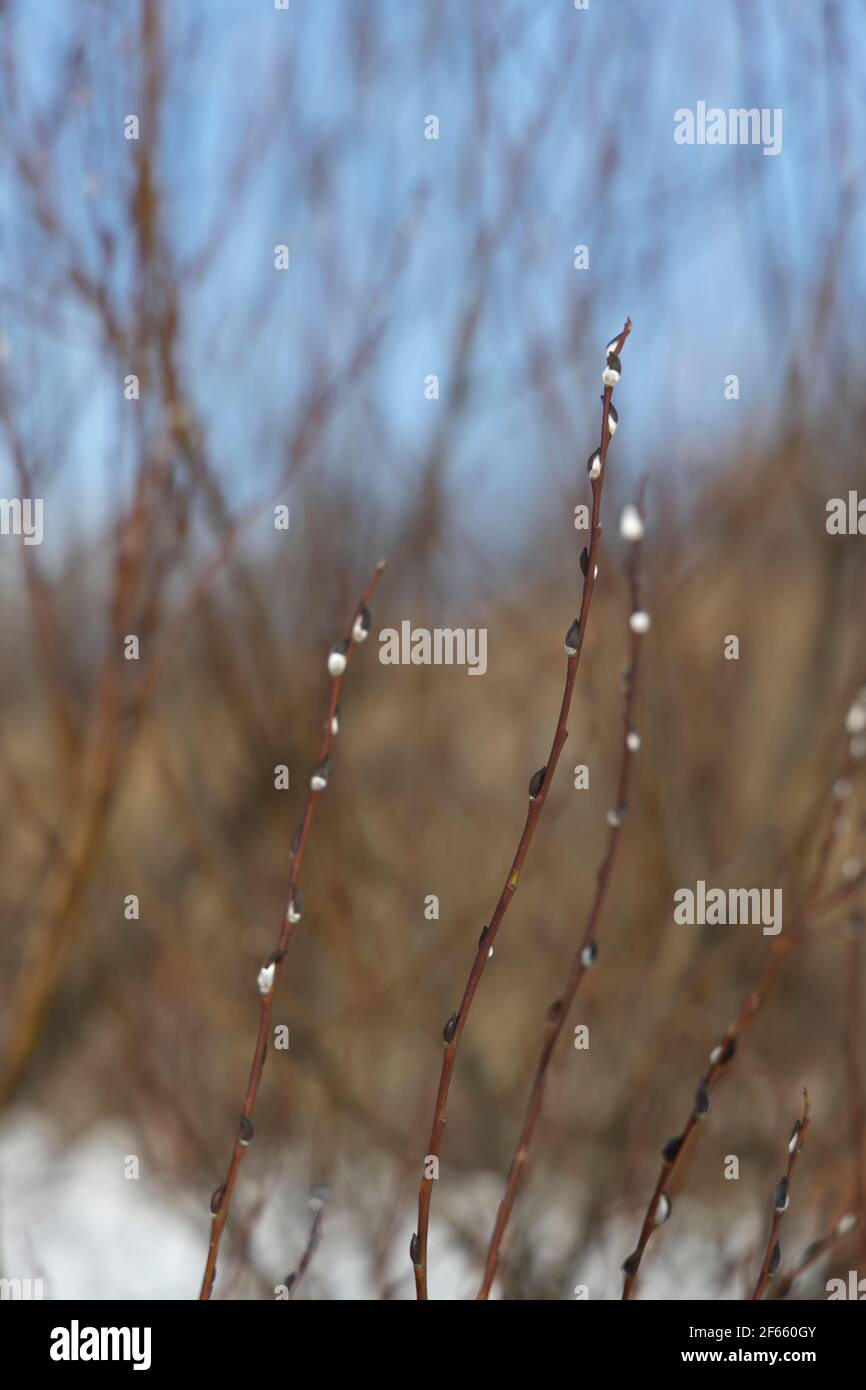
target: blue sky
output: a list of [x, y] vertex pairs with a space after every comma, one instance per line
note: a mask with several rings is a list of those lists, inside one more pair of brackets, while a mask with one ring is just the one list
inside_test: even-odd
[[[359, 390], [346, 389], [321, 467], [356, 476], [397, 506], [425, 457], [453, 387], [453, 336], [477, 285], [471, 252], [481, 225], [489, 238], [482, 265], [485, 288], [468, 378], [469, 404], [454, 441], [451, 475], [466, 506], [532, 507], [545, 466], [562, 475], [573, 463], [540, 415], [527, 366], [530, 344], [545, 355], [562, 399], [578, 463], [594, 441], [600, 350], [629, 312], [635, 325], [620, 396], [622, 468], [637, 468], [662, 451], [686, 479], [740, 431], [770, 431], [780, 414], [779, 389], [791, 350], [799, 352], [844, 196], [851, 199], [850, 225], [835, 254], [845, 307], [862, 296], [863, 18], [847, 6], [836, 12], [806, 3], [600, 3], [576, 12], [571, 0], [427, 4], [419, 0], [293, 0], [288, 14], [266, 0], [183, 0], [161, 7], [172, 64], [158, 155], [174, 263], [181, 267], [219, 235], [221, 246], [201, 286], [188, 289], [183, 305], [184, 372], [230, 494], [239, 502], [279, 475], [278, 437], [306, 400], [314, 363], [337, 372], [363, 322], [383, 325], [382, 343]], [[54, 483], [70, 510], [99, 511], [125, 466], [117, 429], [117, 382], [97, 348], [94, 326], [70, 301], [48, 257], [41, 261], [16, 169], [6, 160], [1, 179], [0, 328], [10, 340], [18, 389], [27, 377], [28, 425], [38, 449], [44, 411], [68, 395], [70, 423]], [[101, 33], [97, 7], [38, 0], [17, 11], [17, 51], [28, 118], [49, 104], [70, 33], [83, 33], [96, 80], [54, 144], [54, 193], [67, 225], [97, 277], [103, 275], [91, 203], [118, 235], [112, 291], [122, 303], [131, 265], [128, 234], [116, 216], [131, 185], [131, 151], [119, 135], [125, 115], [141, 106], [136, 50], [121, 43], [134, 6]], [[707, 106], [782, 108], [783, 149], [775, 158], [754, 147], [681, 147], [673, 141], [675, 110]], [[507, 181], [522, 138], [531, 150], [515, 210], [509, 211]], [[238, 154], [255, 169], [238, 200], [224, 200], [227, 174]], [[367, 79], [358, 84], [356, 17], [367, 15]], [[32, 299], [56, 308], [57, 324], [35, 327], [25, 308]], [[486, 33], [484, 103], [477, 105], [478, 24]], [[278, 274], [271, 259], [277, 242], [290, 246], [291, 270]], [[827, 372], [816, 366], [810, 407], [826, 396]], [[441, 400], [426, 401], [422, 383], [430, 372], [440, 376]], [[727, 374], [740, 376], [740, 402], [723, 399]], [[588, 244], [590, 270], [574, 270], [573, 247]], [[439, 140], [424, 140], [424, 118], [439, 117]], [[602, 172], [611, 132], [617, 141], [613, 168]], [[314, 196], [308, 163], [314, 149], [319, 164]], [[393, 255], [406, 254], [405, 270], [393, 277]]]

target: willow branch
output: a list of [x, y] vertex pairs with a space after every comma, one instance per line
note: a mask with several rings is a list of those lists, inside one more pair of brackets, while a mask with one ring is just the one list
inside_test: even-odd
[[621, 527], [622, 535], [632, 542], [627, 567], [630, 591], [630, 659], [624, 678], [624, 709], [622, 741], [616, 803], [608, 818], [609, 829], [606, 849], [597, 876], [596, 887], [583, 934], [573, 958], [561, 995], [548, 1010], [545, 1033], [522, 1126], [488, 1248], [483, 1279], [477, 1298], [482, 1301], [488, 1299], [497, 1272], [501, 1245], [512, 1212], [534, 1134], [541, 1113], [549, 1066], [583, 978], [596, 961], [598, 930], [616, 859], [627, 809], [632, 763], [641, 742], [633, 723], [642, 639], [647, 628], [640, 602], [640, 558], [643, 523], [638, 510], [632, 506], [624, 512]]
[[567, 736], [567, 721], [592, 600], [601, 532], [600, 512], [607, 452], [616, 419], [612, 406], [612, 393], [621, 371], [619, 355], [631, 330], [631, 321], [627, 319], [620, 334], [608, 346], [603, 378], [601, 442], [586, 464], [592, 485], [591, 541], [580, 559], [584, 577], [580, 614], [569, 629], [565, 642], [567, 658], [564, 691], [547, 764], [532, 776], [529, 788], [529, 802], [525, 823], [507, 878], [490, 921], [481, 934], [459, 1008], [448, 1020], [443, 1031], [444, 1049], [424, 1172], [419, 1191], [417, 1230], [410, 1243], [410, 1255], [414, 1269], [417, 1299], [427, 1299], [427, 1260], [429, 1217], [434, 1178], [426, 1174], [432, 1158], [438, 1161], [445, 1129], [448, 1096], [457, 1054], [470, 1008], [498, 930], [517, 888], [521, 871]]
[[788, 1158], [786, 1172], [775, 1187], [773, 1203], [773, 1217], [764, 1258], [752, 1297], [752, 1301], [760, 1300], [771, 1279], [778, 1270], [781, 1258], [781, 1251], [778, 1235], [783, 1217], [789, 1206], [791, 1185], [794, 1169], [801, 1153], [806, 1131], [810, 1122], [811, 1114], [807, 1091], [803, 1090], [803, 1107], [801, 1118], [795, 1122], [788, 1145]]
[[790, 1291], [795, 1281], [810, 1267], [829, 1252], [857, 1227], [859, 1219], [856, 1212], [847, 1212], [842, 1216], [833, 1229], [824, 1236], [807, 1247], [796, 1266], [784, 1276], [777, 1286], [774, 1297], [782, 1300]]
[[309, 1206], [313, 1214], [307, 1241], [297, 1270], [287, 1275], [285, 1281], [289, 1299], [294, 1296], [307, 1272], [322, 1238], [325, 1208], [330, 1195], [330, 1189], [323, 1185], [314, 1188], [310, 1195]]
[[257, 979], [260, 996], [260, 1020], [247, 1086], [225, 1183], [214, 1192], [211, 1201], [212, 1226], [205, 1269], [199, 1297], [201, 1301], [210, 1299], [216, 1274], [219, 1246], [228, 1217], [231, 1200], [244, 1152], [254, 1136], [252, 1118], [267, 1052], [267, 1043], [274, 998], [284, 959], [302, 908], [299, 884], [302, 863], [318, 799], [330, 779], [332, 745], [338, 729], [338, 704], [345, 671], [356, 645], [367, 637], [370, 621], [367, 604], [384, 568], [383, 559], [378, 565], [354, 611], [346, 639], [335, 644], [327, 660], [332, 680], [318, 764], [311, 778], [303, 818], [292, 840], [288, 895], [276, 949], [263, 964]]
[[[816, 867], [787, 937], [778, 936], [756, 985], [744, 998], [736, 1018], [710, 1053], [708, 1068], [699, 1081], [692, 1110], [682, 1132], [667, 1141], [662, 1150], [662, 1166], [643, 1219], [636, 1247], [622, 1264], [624, 1279], [622, 1299], [628, 1301], [633, 1294], [643, 1254], [655, 1230], [671, 1215], [671, 1202], [667, 1189], [682, 1160], [692, 1135], [709, 1112], [711, 1092], [742, 1048], [755, 1016], [776, 983], [787, 955], [796, 941], [803, 936], [806, 923], [816, 916], [833, 910], [861, 890], [866, 874], [861, 870], [856, 877], [824, 893], [830, 858], [828, 843], [838, 816], [834, 804], [831, 808], [828, 835], [823, 839]], [[846, 769], [851, 767], [850, 750]]]

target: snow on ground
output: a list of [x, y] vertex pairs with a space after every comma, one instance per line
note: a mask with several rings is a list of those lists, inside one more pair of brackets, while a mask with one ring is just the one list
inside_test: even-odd
[[[19, 1110], [0, 1133], [0, 1273], [4, 1278], [42, 1279], [46, 1299], [191, 1299], [198, 1293], [209, 1226], [206, 1195], [198, 1206], [188, 1194], [175, 1194], [143, 1171], [137, 1179], [125, 1177], [128, 1156], [137, 1148], [130, 1134], [109, 1124], [66, 1141], [48, 1118]], [[666, 1227], [660, 1247], [649, 1251], [638, 1294], [643, 1299], [742, 1299], [742, 1271], [750, 1269], [761, 1235], [756, 1217], [706, 1235], [707, 1212], [682, 1197], [677, 1201], [676, 1230]], [[477, 1288], [480, 1261], [453, 1234], [445, 1213], [463, 1230], [489, 1231], [501, 1192], [501, 1179], [483, 1173], [439, 1193], [439, 1220], [434, 1206], [430, 1243], [430, 1294], [434, 1298], [472, 1298]], [[327, 1209], [324, 1241], [303, 1288], [303, 1296], [343, 1299], [378, 1298], [368, 1257], [369, 1229], [362, 1232], [352, 1200], [360, 1186], [356, 1174]], [[309, 1220], [302, 1181], [280, 1176], [279, 1197], [271, 1197], [256, 1221], [252, 1249], [261, 1284], [233, 1284], [230, 1258], [223, 1258], [224, 1297], [266, 1297], [299, 1260]], [[620, 1262], [633, 1246], [639, 1221], [619, 1215], [612, 1219], [562, 1287], [562, 1299], [576, 1299], [578, 1286], [587, 1286], [590, 1301], [620, 1298]], [[552, 1185], [531, 1244], [559, 1267], [575, 1241], [578, 1216], [569, 1187]], [[395, 1280], [394, 1297], [414, 1296], [408, 1257], [413, 1200], [410, 1193], [404, 1220], [398, 1224], [387, 1266], [387, 1277]], [[286, 1165], [286, 1173], [307, 1171], [304, 1160]]]

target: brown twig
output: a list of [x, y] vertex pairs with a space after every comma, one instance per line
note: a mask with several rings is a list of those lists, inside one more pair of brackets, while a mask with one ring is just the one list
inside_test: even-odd
[[770, 1281], [778, 1269], [781, 1257], [778, 1233], [790, 1199], [790, 1187], [794, 1169], [802, 1149], [806, 1131], [810, 1122], [811, 1114], [807, 1091], [804, 1087], [802, 1116], [794, 1125], [788, 1145], [788, 1160], [785, 1174], [775, 1187], [773, 1203], [773, 1217], [765, 1255], [752, 1297], [752, 1301], [760, 1300]]
[[622, 1265], [624, 1280], [622, 1298], [626, 1302], [633, 1294], [643, 1254], [653, 1233], [671, 1213], [671, 1203], [667, 1191], [668, 1183], [679, 1166], [693, 1132], [710, 1111], [710, 1094], [723, 1071], [741, 1048], [753, 1019], [778, 978], [784, 961], [794, 942], [802, 936], [807, 922], [811, 917], [834, 908], [859, 891], [864, 881], [864, 873], [820, 896], [830, 861], [829, 848], [837, 811], [833, 804], [827, 836], [822, 841], [815, 870], [787, 938], [775, 937], [771, 952], [755, 987], [745, 997], [736, 1018], [710, 1053], [709, 1066], [699, 1082], [692, 1111], [682, 1132], [666, 1142], [662, 1150], [662, 1167], [643, 1219], [637, 1245]]
[[294, 1296], [308, 1270], [322, 1237], [325, 1207], [330, 1196], [330, 1189], [326, 1186], [316, 1186], [311, 1193], [309, 1203], [313, 1216], [307, 1241], [298, 1269], [287, 1276], [284, 1282], [290, 1299]]
[[[771, 955], [755, 989], [747, 994], [735, 1019], [711, 1052], [709, 1066], [699, 1082], [692, 1111], [682, 1133], [667, 1141], [662, 1150], [662, 1165], [657, 1182], [645, 1214], [636, 1248], [623, 1264], [624, 1282], [622, 1298], [629, 1301], [633, 1293], [643, 1253], [654, 1231], [670, 1215], [671, 1205], [667, 1190], [670, 1180], [679, 1166], [693, 1132], [710, 1111], [710, 1095], [722, 1072], [741, 1050], [751, 1024], [779, 975], [784, 961], [791, 947], [791, 942], [777, 938]], [[809, 914], [816, 914], [837, 904], [840, 890], [834, 890], [809, 906]], [[845, 893], [852, 893], [860, 884], [842, 885]], [[798, 921], [803, 922], [806, 909]]]
[[545, 1033], [522, 1126], [488, 1248], [483, 1279], [477, 1298], [488, 1300], [497, 1271], [501, 1245], [516, 1198], [537, 1123], [540, 1117], [549, 1066], [555, 1049], [586, 971], [592, 967], [596, 957], [598, 928], [609, 888], [628, 804], [628, 795], [633, 756], [641, 744], [633, 723], [641, 643], [646, 629], [643, 621], [633, 622], [634, 615], [643, 613], [640, 602], [640, 556], [643, 527], [639, 506], [624, 513], [622, 531], [625, 538], [631, 542], [627, 568], [630, 590], [630, 661], [624, 676], [624, 711], [622, 744], [616, 802], [608, 817], [609, 830], [606, 849], [598, 872], [595, 892], [580, 942], [572, 961], [561, 996], [548, 1009]]
[[226, 1179], [211, 1198], [212, 1228], [199, 1300], [210, 1299], [216, 1274], [217, 1255], [242, 1157], [254, 1134], [252, 1118], [267, 1051], [267, 1041], [276, 986], [295, 925], [300, 916], [300, 897], [298, 885], [303, 858], [318, 798], [328, 781], [330, 772], [330, 752], [337, 729], [337, 710], [344, 673], [357, 642], [364, 639], [369, 623], [367, 604], [384, 568], [384, 559], [377, 566], [353, 614], [347, 638], [332, 650], [328, 666], [332, 679], [319, 761], [310, 782], [303, 818], [292, 841], [288, 896], [276, 949], [263, 965], [258, 978], [260, 997], [260, 1021], [246, 1093]]
[[840, 1219], [834, 1228], [823, 1237], [809, 1245], [804, 1252], [796, 1266], [784, 1276], [775, 1290], [774, 1297], [780, 1299], [786, 1297], [795, 1282], [805, 1271], [826, 1254], [858, 1226], [858, 1215], [853, 1212], [847, 1212]]
[[507, 878], [490, 921], [481, 934], [459, 1009], [446, 1022], [443, 1034], [445, 1044], [429, 1142], [419, 1192], [417, 1231], [410, 1242], [410, 1255], [414, 1270], [417, 1299], [427, 1299], [427, 1256], [429, 1217], [434, 1177], [426, 1175], [430, 1160], [438, 1160], [445, 1128], [448, 1096], [459, 1045], [471, 1005], [499, 928], [517, 888], [520, 874], [567, 736], [567, 721], [594, 589], [596, 566], [601, 532], [600, 513], [607, 452], [611, 436], [611, 405], [613, 386], [619, 378], [619, 356], [632, 328], [628, 318], [620, 334], [609, 344], [605, 369], [600, 447], [591, 455], [587, 465], [592, 484], [591, 540], [581, 559], [584, 578], [580, 614], [566, 636], [567, 667], [561, 706], [547, 763], [531, 779], [525, 824]]

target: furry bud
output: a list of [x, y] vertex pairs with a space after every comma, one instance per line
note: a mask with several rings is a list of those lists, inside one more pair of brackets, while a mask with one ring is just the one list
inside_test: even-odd
[[308, 1200], [308, 1207], [311, 1211], [316, 1212], [322, 1210], [330, 1199], [332, 1195], [332, 1190], [329, 1184], [315, 1184], [311, 1189]]
[[851, 735], [863, 734], [866, 729], [866, 704], [858, 698], [849, 709], [846, 718], [846, 731]]
[[662, 1191], [659, 1196], [653, 1215], [653, 1223], [657, 1227], [661, 1225], [670, 1217], [672, 1207], [670, 1199], [667, 1193]]
[[584, 968], [588, 968], [594, 965], [598, 956], [598, 948], [596, 942], [592, 941], [582, 948], [580, 958], [581, 964]]
[[637, 508], [632, 504], [627, 504], [623, 509], [620, 520], [620, 534], [623, 539], [632, 542], [637, 542], [643, 539], [645, 532], [644, 523]]
[[612, 351], [607, 357], [607, 362], [602, 374], [603, 382], [606, 387], [613, 387], [619, 382], [622, 368], [620, 358]]
[[713, 1048], [709, 1058], [711, 1065], [725, 1065], [734, 1055], [736, 1048], [736, 1039], [732, 1036], [728, 1036], [719, 1044]]
[[344, 639], [333, 645], [329, 654], [327, 664], [329, 674], [335, 678], [343, 674], [346, 669], [347, 663], [347, 654], [348, 646]]
[[318, 766], [312, 775], [310, 785], [312, 790], [316, 792], [322, 791], [328, 784], [332, 769], [332, 764], [330, 756], [326, 756]]
[[367, 605], [362, 605], [353, 625], [352, 632], [352, 640], [357, 644], [361, 643], [366, 640], [369, 633], [371, 622], [371, 615]]

